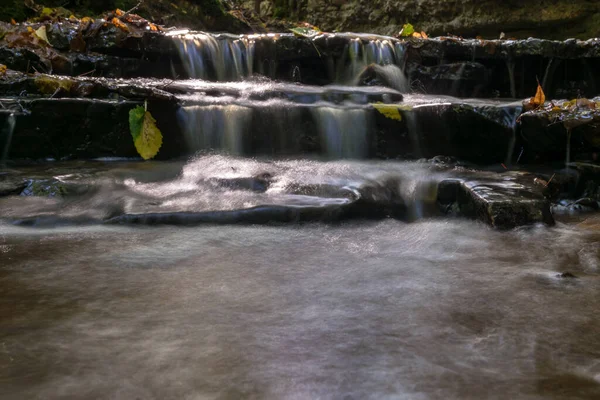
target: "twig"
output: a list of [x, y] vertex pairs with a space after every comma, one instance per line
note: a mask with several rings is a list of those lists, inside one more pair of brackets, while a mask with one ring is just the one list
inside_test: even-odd
[[61, 87], [59, 86], [55, 91], [49, 98], [51, 99], [60, 91]]
[[93, 70], [85, 73], [83, 73], [77, 76], [78, 77], [82, 77], [92, 74], [96, 72], [96, 69]]
[[317, 52], [320, 58], [322, 57], [321, 54], [318, 49], [316, 45], [312, 39], [309, 39], [311, 42], [313, 46]]
[[545, 187], [549, 187], [548, 186], [555, 176], [556, 174], [555, 172], [545, 185]]
[[124, 20], [123, 19], [134, 11], [136, 10], [143, 4], [144, 0], [140, 0], [138, 4], [129, 10], [119, 17], [120, 20]]

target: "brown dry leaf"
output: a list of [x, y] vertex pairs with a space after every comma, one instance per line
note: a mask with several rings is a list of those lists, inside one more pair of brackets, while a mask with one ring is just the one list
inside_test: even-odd
[[530, 105], [537, 107], [543, 106], [545, 102], [545, 95], [542, 88], [540, 84], [538, 82], [538, 85], [535, 97], [533, 97], [530, 101]]
[[17, 23], [14, 18], [11, 18], [11, 21], [10, 21], [12, 25], [17, 25]]
[[586, 98], [580, 98], [576, 100], [577, 107], [584, 108], [593, 108], [592, 106], [593, 104], [595, 108], [595, 103], [594, 103]]
[[78, 32], [74, 38], [70, 41], [70, 50], [76, 52], [82, 53], [86, 51], [87, 44], [83, 38], [82, 33]]
[[0, 76], [5, 76], [7, 72], [7, 66], [2, 64], [0, 64]]
[[423, 31], [421, 31], [421, 35], [423, 39], [427, 39], [429, 38], [427, 34]]

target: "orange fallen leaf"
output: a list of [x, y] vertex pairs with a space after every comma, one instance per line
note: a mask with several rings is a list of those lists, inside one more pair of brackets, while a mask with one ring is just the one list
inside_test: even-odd
[[117, 18], [113, 18], [111, 21], [111, 23], [122, 30], [126, 32], [129, 32], [129, 28], [121, 21]]
[[17, 23], [14, 18], [11, 18], [11, 21], [10, 21], [12, 25], [16, 25]]
[[124, 12], [120, 9], [116, 9], [115, 11], [115, 15], [120, 17], [120, 16], [124, 15]]
[[423, 31], [421, 31], [421, 37], [424, 39], [428, 39], [428, 35]]
[[7, 70], [7, 66], [2, 64], [0, 64], [0, 76], [2, 76], [6, 75]]
[[538, 107], [542, 106], [545, 102], [545, 95], [541, 86], [538, 81], [538, 85], [535, 97], [534, 97], [530, 100], [530, 104], [531, 106]]

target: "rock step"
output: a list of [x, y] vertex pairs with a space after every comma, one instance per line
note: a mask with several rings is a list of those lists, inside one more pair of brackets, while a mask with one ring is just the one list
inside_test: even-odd
[[[589, 159], [600, 150], [598, 124], [590, 123], [570, 128], [570, 142], [566, 140], [566, 132], [554, 132], [563, 125], [552, 123], [553, 117], [542, 113], [525, 113], [517, 124], [522, 108], [521, 103], [492, 100], [470, 100], [441, 96], [403, 95], [391, 89], [360, 87], [321, 87], [265, 82], [213, 83], [202, 81], [116, 80], [92, 78], [60, 78], [43, 75], [30, 76], [10, 71], [0, 82], [0, 127], [7, 123], [10, 114], [16, 114], [16, 126], [7, 155], [13, 159], [132, 157], [136, 155], [129, 132], [128, 110], [146, 102], [164, 134], [164, 142], [158, 157], [162, 159], [176, 158], [204, 150], [220, 150], [246, 156], [317, 154], [333, 158], [427, 158], [442, 154], [481, 164], [549, 161], [564, 162], [568, 142], [572, 159]], [[591, 110], [585, 114], [585, 122], [594, 122], [598, 112]], [[4, 133], [0, 139], [0, 148], [3, 155], [8, 139]]]
[[[252, 35], [213, 34], [187, 31], [127, 33], [109, 23], [81, 37], [78, 24], [66, 22], [45, 25], [52, 48], [51, 54], [33, 46], [18, 46], [13, 42], [0, 41], [0, 62], [15, 70], [30, 72], [34, 71], [73, 76], [84, 74], [117, 78], [151, 77], [158, 78], [199, 78], [211, 80], [241, 80], [255, 73], [275, 79], [317, 85], [355, 81], [369, 64], [397, 66], [406, 77], [408, 87], [431, 94], [458, 95], [464, 97], [527, 97], [535, 93], [537, 76], [542, 81], [548, 96], [558, 98], [596, 95], [600, 90], [596, 85], [600, 80], [600, 39], [555, 41], [537, 39], [519, 40], [466, 40], [455, 37], [402, 40], [390, 37], [364, 34], [324, 33], [311, 39], [298, 37], [288, 33]], [[71, 50], [73, 40], [84, 40], [86, 51], [76, 52]], [[32, 29], [38, 29], [43, 24], [31, 24]], [[16, 29], [8, 25], [1, 29]], [[25, 30], [27, 25], [17, 27]]]
[[[335, 163], [253, 162], [230, 160], [223, 164], [223, 157], [210, 156], [196, 159], [179, 171], [176, 164], [150, 163], [141, 168], [140, 163], [123, 162], [103, 163], [56, 163], [50, 166], [17, 167], [0, 176], [0, 204], [4, 210], [1, 218], [11, 223], [29, 226], [44, 226], [48, 224], [149, 224], [194, 225], [206, 223], [222, 224], [321, 221], [328, 222], [359, 218], [394, 218], [409, 221], [432, 217], [448, 216], [474, 218], [496, 228], [507, 229], [535, 223], [554, 224], [546, 188], [535, 183], [537, 175], [526, 172], [512, 171], [501, 173], [469, 170], [435, 159], [427, 163], [403, 163], [377, 166], [373, 165], [348, 164], [342, 169]], [[215, 204], [213, 199], [224, 197], [231, 200], [230, 204]], [[196, 168], [205, 164], [213, 165], [211, 170], [202, 169], [199, 177]], [[366, 176], [353, 175], [360, 168], [367, 171]], [[227, 170], [224, 175], [220, 165]], [[160, 175], [152, 174], [160, 169]], [[159, 190], [161, 197], [154, 196]]]

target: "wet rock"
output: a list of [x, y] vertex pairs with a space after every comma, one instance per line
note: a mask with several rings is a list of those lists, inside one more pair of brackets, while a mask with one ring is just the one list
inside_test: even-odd
[[474, 180], [451, 180], [443, 181], [438, 188], [438, 202], [444, 212], [448, 214], [475, 218], [497, 228], [508, 229], [524, 225], [539, 223], [554, 224], [548, 200], [543, 196], [542, 191], [533, 184], [533, 177], [529, 174], [513, 172], [500, 175], [492, 175]]
[[566, 271], [568, 272], [564, 272], [557, 275], [558, 278], [565, 279], [573, 279], [577, 278], [575, 275], [570, 272]]
[[67, 193], [67, 186], [61, 182], [55, 179], [51, 179], [37, 180], [33, 179], [31, 180], [26, 180], [26, 185], [20, 194], [22, 196], [54, 197], [64, 197]]
[[462, 62], [450, 64], [443, 64], [429, 67], [410, 62], [407, 66], [407, 73], [410, 78], [411, 82], [418, 82], [418, 89], [430, 94], [445, 94], [464, 97], [493, 97], [489, 86], [490, 72], [485, 66], [479, 63], [471, 62]]
[[[593, 152], [600, 151], [600, 145], [596, 138], [600, 137], [600, 125], [594, 121], [600, 121], [600, 116], [591, 116], [590, 122], [570, 128], [552, 118], [550, 114], [545, 112], [524, 113], [520, 118], [520, 130], [525, 146], [524, 156], [531, 161], [542, 161], [552, 159], [562, 159], [567, 160], [569, 156], [573, 159], [578, 158], [580, 154], [586, 155]], [[571, 154], [566, 154], [568, 148]]]
[[27, 182], [21, 178], [8, 176], [4, 175], [0, 175], [0, 197], [20, 194], [27, 186]]

